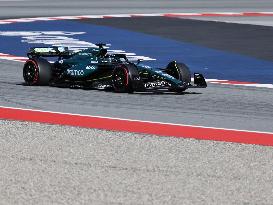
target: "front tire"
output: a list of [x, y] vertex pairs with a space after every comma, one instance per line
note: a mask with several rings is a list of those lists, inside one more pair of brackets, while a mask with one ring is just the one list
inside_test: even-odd
[[52, 75], [51, 65], [46, 59], [40, 58], [36, 58], [34, 59], [30, 59], [25, 62], [23, 69], [23, 77], [25, 81], [26, 85], [49, 85], [50, 79], [51, 81]]
[[[183, 63], [176, 63], [176, 61], [173, 61], [169, 63], [166, 70], [168, 74], [172, 76], [178, 80], [179, 80], [185, 85], [189, 85], [191, 81], [191, 73], [188, 67]], [[187, 86], [185, 86], [181, 87], [171, 88], [170, 91], [175, 91], [173, 92], [181, 93], [187, 89]]]

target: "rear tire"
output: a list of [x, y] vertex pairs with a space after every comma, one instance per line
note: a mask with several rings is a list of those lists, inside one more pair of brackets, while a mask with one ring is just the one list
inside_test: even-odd
[[27, 85], [49, 85], [50, 79], [51, 81], [52, 75], [51, 65], [46, 59], [40, 58], [36, 58], [34, 59], [30, 59], [25, 62], [23, 69], [23, 77]]
[[130, 77], [128, 65], [125, 65], [121, 64], [116, 67], [113, 72], [112, 79], [114, 91], [120, 93], [133, 93], [134, 90], [133, 90], [131, 77]]
[[[171, 75], [172, 76], [178, 80], [179, 80], [186, 84], [190, 84], [191, 80], [191, 73], [188, 67], [183, 63], [177, 63], [174, 61], [173, 61], [169, 63], [166, 70], [167, 70], [167, 74]], [[178, 93], [181, 93], [187, 89], [187, 87], [183, 88], [172, 88], [168, 90], [173, 91]]]

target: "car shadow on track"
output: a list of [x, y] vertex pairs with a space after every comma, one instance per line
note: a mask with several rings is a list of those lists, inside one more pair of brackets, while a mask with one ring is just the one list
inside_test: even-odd
[[168, 92], [135, 92], [132, 94], [143, 95], [199, 95], [204, 93], [194, 92], [184, 92], [180, 93]]
[[[178, 93], [166, 91], [158, 91], [154, 90], [156, 91], [139, 92], [127, 93], [118, 93], [121, 94], [127, 94], [144, 95], [199, 95], [204, 93], [196, 92], [186, 92]], [[113, 89], [99, 89], [78, 87], [60, 86], [51, 86], [49, 87], [53, 87], [61, 89], [73, 89], [73, 90], [77, 89], [87, 91], [93, 91], [104, 92], [116, 94], [115, 93]], [[24, 83], [18, 83], [15, 85], [27, 86], [31, 86]], [[48, 87], [46, 86], [35, 86], [38, 87]]]

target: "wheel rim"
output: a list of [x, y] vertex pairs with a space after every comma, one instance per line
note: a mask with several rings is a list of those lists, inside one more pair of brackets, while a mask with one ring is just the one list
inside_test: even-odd
[[116, 69], [113, 75], [113, 83], [115, 88], [118, 89], [122, 89], [127, 87], [128, 85], [128, 73], [126, 69], [121, 67]]
[[30, 61], [28, 62], [27, 62], [24, 68], [24, 72], [23, 73], [24, 79], [27, 83], [32, 84], [36, 83], [38, 81], [38, 77], [39, 73], [38, 68], [34, 62]]

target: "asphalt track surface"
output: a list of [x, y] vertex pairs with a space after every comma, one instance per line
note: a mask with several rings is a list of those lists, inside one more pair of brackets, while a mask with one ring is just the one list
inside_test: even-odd
[[241, 0], [223, 0], [215, 2], [214, 0], [186, 0], [182, 1], [178, 0], [171, 0], [167, 1], [163, 0], [140, 0], [136, 1], [118, 0], [91, 0], [93, 1], [85, 0], [71, 0], [61, 1], [49, 0], [45, 1], [41, 0], [15, 0], [11, 1], [7, 0], [1, 0], [0, 14], [0, 18], [20, 17], [51, 16], [95, 14], [101, 14], [142, 13], [183, 12], [203, 12], [207, 11], [211, 12], [216, 11], [224, 11], [228, 12], [235, 11], [272, 11], [273, 5], [272, 0], [247, 0], [249, 1]]
[[247, 24], [252, 25], [269, 26], [273, 27], [273, 20], [272, 22], [273, 17], [262, 17], [256, 18], [258, 17], [240, 17], [236, 16], [238, 17], [202, 17], [203, 18], [195, 17], [191, 17], [188, 19], [192, 19], [206, 21], [210, 21], [223, 22], [230, 23]]
[[21, 69], [23, 63], [1, 60], [1, 66], [3, 73], [0, 77], [0, 92], [1, 96], [0, 103], [2, 106], [34, 109], [61, 112], [109, 117], [162, 122], [182, 124], [192, 124], [196, 125], [214, 127], [272, 132], [273, 130], [271, 119], [273, 115], [272, 113], [273, 99], [272, 89], [210, 84], [207, 89], [199, 89], [189, 90], [182, 95], [178, 95], [171, 93], [138, 93], [132, 94], [107, 92], [103, 91], [62, 88], [39, 86], [31, 87], [23, 85], [22, 73]]
[[158, 17], [140, 17], [138, 18], [122, 18], [114, 19], [116, 18], [93, 19], [82, 20], [79, 22], [108, 26], [159, 36], [179, 41], [189, 42], [211, 48], [233, 52], [266, 60], [273, 61], [273, 46], [268, 42], [273, 42], [273, 27], [252, 25], [215, 22], [174, 18]]
[[[184, 139], [168, 138], [116, 132], [22, 122], [0, 121], [0, 148], [1, 152], [0, 191], [0, 203], [6, 204], [158, 204], [272, 204], [272, 181], [273, 177], [272, 168], [272, 148], [259, 146]], [[27, 87], [22, 85], [21, 70], [22, 63], [1, 60], [0, 93], [0, 105], [69, 112], [129, 118], [146, 119], [159, 121], [170, 120], [187, 124], [195, 124], [222, 127], [266, 131], [272, 131], [272, 109], [273, 95], [271, 89], [241, 87], [224, 85], [212, 85], [204, 90], [194, 90], [183, 95], [163, 94], [116, 94], [100, 91], [90, 91], [43, 87]], [[242, 8], [257, 10], [271, 10], [272, 3], [266, 1], [258, 3], [253, 2], [243, 6], [228, 6], [226, 0], [224, 4], [208, 4], [207, 9], [216, 10], [227, 8], [237, 10]], [[68, 8], [60, 11], [60, 6], [46, 12], [53, 15], [63, 14], [76, 9]], [[96, 12], [115, 13], [115, 5], [110, 3], [108, 10], [103, 7], [101, 12], [96, 8]], [[188, 6], [188, 11], [203, 10], [202, 6], [193, 4]], [[26, 9], [22, 9], [21, 16], [33, 16], [38, 15]], [[162, 10], [151, 6], [150, 10], [158, 12]], [[38, 3], [27, 1], [23, 5]], [[86, 13], [84, 9], [77, 11], [81, 14]], [[53, 1], [47, 5], [60, 4]], [[149, 106], [143, 107], [144, 102]], [[20, 4], [16, 2], [18, 10]], [[5, 5], [13, 2], [4, 2]], [[175, 8], [170, 8], [173, 13]], [[6, 14], [2, 12], [3, 18]]]

